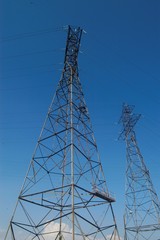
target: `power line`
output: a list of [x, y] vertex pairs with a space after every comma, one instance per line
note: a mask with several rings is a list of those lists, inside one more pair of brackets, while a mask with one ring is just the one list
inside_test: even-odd
[[14, 77], [14, 75], [6, 77], [4, 77], [0, 78], [0, 80], [2, 80], [14, 78], [14, 79], [17, 78], [26, 77], [33, 76], [35, 74], [39, 74], [37, 75], [44, 73], [52, 73], [58, 69], [51, 69], [53, 70], [49, 70], [34, 72], [29, 74], [15, 75]]
[[[55, 52], [59, 52], [59, 49], [51, 49], [51, 50], [37, 51], [31, 52], [29, 53], [19, 54], [7, 56], [4, 56], [0, 57], [0, 59], [4, 59], [3, 60], [11, 58], [17, 58], [25, 56], [30, 56], [38, 54], [41, 54]], [[65, 49], [60, 49], [62, 51]]]
[[24, 33], [20, 34], [17, 34], [6, 37], [0, 39], [0, 42], [6, 42], [20, 39], [32, 37], [41, 35], [49, 33], [58, 32], [66, 29], [64, 27], [60, 27], [58, 28], [51, 28], [37, 31]]

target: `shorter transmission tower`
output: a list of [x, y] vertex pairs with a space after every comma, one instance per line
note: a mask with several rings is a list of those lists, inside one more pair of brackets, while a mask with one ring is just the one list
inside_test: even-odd
[[134, 106], [124, 104], [120, 121], [123, 125], [123, 129], [120, 136], [126, 143], [126, 156], [127, 160], [126, 175], [125, 203], [124, 225], [125, 231], [125, 240], [145, 240], [143, 239], [152, 240], [156, 240], [160, 239], [160, 206], [158, 198], [153, 186], [148, 169], [146, 167], [144, 160], [137, 143], [134, 127], [139, 119], [141, 114], [134, 114], [133, 112]]

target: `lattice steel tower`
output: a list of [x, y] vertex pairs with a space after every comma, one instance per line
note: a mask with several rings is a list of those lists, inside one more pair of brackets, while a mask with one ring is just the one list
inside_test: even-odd
[[134, 130], [134, 126], [135, 126], [140, 117], [140, 114], [134, 114], [133, 111], [134, 107], [124, 104], [123, 107], [121, 119], [120, 119], [123, 125], [123, 129], [121, 135], [120, 135], [126, 143], [126, 156], [127, 160], [126, 175], [125, 203], [124, 225], [125, 227], [125, 240], [160, 240], [160, 206], [158, 198], [153, 186], [148, 169], [147, 169], [136, 140], [136, 135]]
[[62, 240], [94, 240], [92, 239], [101, 240], [115, 240], [119, 239], [112, 204], [115, 200], [109, 193], [106, 184], [93, 132], [87, 107], [84, 98], [78, 72], [78, 64], [77, 60], [82, 32], [82, 29], [69, 26], [64, 63], [64, 68], [55, 95], [51, 104], [34, 153], [21, 191], [18, 200], [17, 205], [9, 225], [5, 240], [55, 240], [53, 239]]

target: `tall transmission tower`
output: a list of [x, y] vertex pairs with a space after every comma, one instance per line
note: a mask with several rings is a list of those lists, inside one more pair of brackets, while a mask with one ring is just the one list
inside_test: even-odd
[[126, 143], [126, 156], [127, 160], [126, 175], [125, 203], [124, 225], [125, 227], [125, 240], [160, 240], [160, 206], [158, 198], [153, 186], [150, 176], [149, 172], [145, 164], [144, 160], [137, 143], [134, 127], [139, 119], [141, 114], [134, 114], [133, 112], [134, 106], [124, 104], [123, 106], [122, 115], [120, 120], [123, 126], [123, 129], [120, 136]]
[[115, 200], [109, 193], [103, 172], [93, 132], [87, 107], [84, 98], [78, 72], [78, 55], [82, 33], [82, 29], [69, 26], [66, 47], [63, 72], [56, 91], [39, 138], [21, 191], [19, 196], [15, 210], [10, 222], [8, 230], [4, 240], [63, 240], [103, 240], [115, 240], [119, 239], [115, 218], [112, 205]]

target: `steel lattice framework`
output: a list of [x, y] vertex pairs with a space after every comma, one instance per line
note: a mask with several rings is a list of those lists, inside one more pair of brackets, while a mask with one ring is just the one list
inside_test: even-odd
[[125, 235], [125, 240], [160, 240], [160, 206], [158, 198], [153, 186], [148, 169], [146, 167], [144, 160], [137, 143], [134, 128], [141, 115], [137, 114], [137, 115], [133, 113], [134, 106], [124, 104], [123, 107], [121, 119], [120, 119], [123, 125], [123, 129], [120, 136], [126, 143], [126, 156], [127, 160], [126, 175], [125, 203], [125, 213], [124, 217]]
[[18, 200], [17, 205], [9, 225], [5, 240], [52, 240], [56, 239], [63, 240], [67, 240], [72, 239], [81, 240], [115, 240], [119, 239], [116, 223], [112, 207], [112, 202], [116, 201], [109, 193], [106, 184], [91, 124], [89, 115], [78, 74], [78, 64], [77, 60], [82, 32], [82, 29], [69, 26], [68, 31], [64, 64], [64, 68], [55, 95], [51, 104], [34, 153], [21, 191]]

